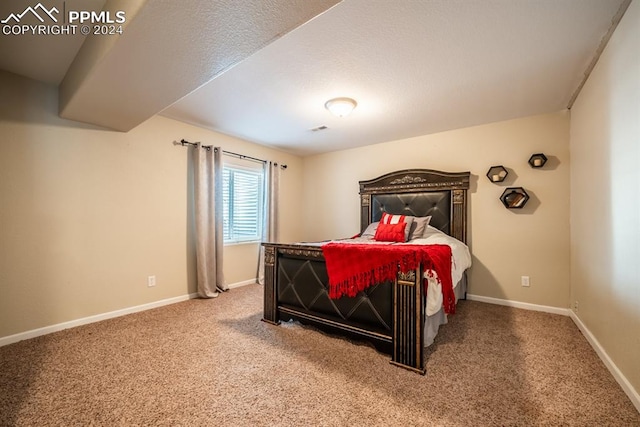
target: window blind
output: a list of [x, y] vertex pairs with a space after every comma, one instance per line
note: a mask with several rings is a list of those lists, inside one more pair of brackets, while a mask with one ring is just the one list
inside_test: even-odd
[[248, 169], [226, 166], [223, 169], [223, 233], [225, 243], [235, 243], [261, 240], [262, 232], [263, 170]]

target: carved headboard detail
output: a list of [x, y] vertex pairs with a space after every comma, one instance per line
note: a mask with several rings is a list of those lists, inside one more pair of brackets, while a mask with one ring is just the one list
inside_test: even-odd
[[386, 174], [374, 179], [359, 182], [361, 203], [361, 232], [372, 222], [378, 221], [383, 211], [393, 214], [404, 214], [418, 216], [432, 215], [431, 225], [466, 243], [467, 217], [467, 192], [470, 180], [470, 172], [452, 173], [426, 169], [407, 169]]

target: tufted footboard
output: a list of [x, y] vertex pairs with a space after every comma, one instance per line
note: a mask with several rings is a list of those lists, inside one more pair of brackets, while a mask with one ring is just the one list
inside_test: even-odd
[[424, 297], [421, 286], [415, 286], [416, 273], [404, 274], [393, 282], [379, 283], [351, 298], [345, 297], [335, 300], [328, 297], [328, 278], [321, 248], [317, 246], [273, 244], [265, 244], [265, 278], [264, 321], [274, 324], [291, 319], [315, 326], [323, 330], [369, 341], [380, 351], [391, 354], [393, 364], [424, 374], [423, 349]]

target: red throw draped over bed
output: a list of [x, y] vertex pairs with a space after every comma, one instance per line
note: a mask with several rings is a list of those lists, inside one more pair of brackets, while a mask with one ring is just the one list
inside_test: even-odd
[[[345, 296], [352, 297], [369, 287], [377, 283], [396, 279], [398, 271], [405, 273], [416, 269], [421, 265], [424, 272], [431, 275], [435, 271], [438, 280], [441, 284], [443, 296], [443, 306], [446, 313], [451, 314], [455, 313], [455, 295], [453, 289], [451, 273], [451, 248], [446, 245], [388, 245], [339, 243], [331, 242], [322, 246], [322, 251], [325, 258], [327, 271], [329, 278], [329, 297], [335, 299]], [[423, 279], [426, 294], [427, 280]]]

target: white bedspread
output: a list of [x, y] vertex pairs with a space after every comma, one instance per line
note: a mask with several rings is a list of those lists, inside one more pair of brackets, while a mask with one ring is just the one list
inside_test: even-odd
[[[424, 233], [426, 237], [412, 240], [406, 244], [418, 244], [422, 245], [437, 244], [442, 244], [450, 246], [452, 250], [452, 281], [454, 289], [462, 278], [465, 270], [471, 266], [471, 256], [468, 246], [462, 242], [448, 235], [433, 227], [428, 226], [428, 230]], [[433, 275], [424, 275], [429, 280], [427, 293], [426, 314], [428, 316], [435, 314], [442, 308], [443, 299], [441, 285], [435, 278], [435, 271]]]
[[[411, 244], [418, 245], [441, 244], [450, 246], [452, 251], [452, 281], [454, 289], [462, 278], [465, 270], [471, 266], [471, 256], [468, 246], [462, 242], [431, 226], [427, 226], [422, 238], [414, 239], [406, 243], [401, 243], [379, 242], [369, 238], [360, 237], [352, 239], [337, 240], [331, 241], [337, 243], [347, 243], [359, 244], [363, 243], [383, 245], [404, 245]], [[430, 316], [438, 312], [442, 307], [443, 299], [441, 285], [438, 281], [435, 272], [427, 275], [425, 271], [425, 277], [429, 280], [428, 284], [426, 310], [426, 315]], [[304, 245], [321, 246], [329, 242], [325, 241], [323, 242], [305, 242]]]

